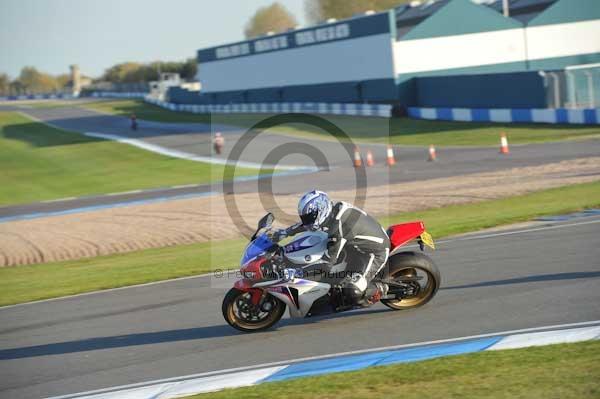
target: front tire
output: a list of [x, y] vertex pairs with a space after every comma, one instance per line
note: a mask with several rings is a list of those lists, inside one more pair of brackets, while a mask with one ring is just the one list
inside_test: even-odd
[[390, 257], [388, 264], [388, 274], [383, 278], [394, 280], [401, 282], [407, 281], [411, 284], [415, 284], [415, 295], [396, 299], [382, 299], [381, 302], [386, 306], [395, 310], [400, 310], [419, 307], [424, 305], [432, 299], [436, 294], [440, 286], [441, 276], [437, 267], [431, 258], [424, 254], [416, 252], [402, 252]]
[[281, 300], [271, 295], [268, 296], [267, 300], [270, 305], [267, 310], [263, 303], [263, 309], [254, 309], [251, 303], [251, 293], [232, 288], [228, 292], [223, 300], [222, 309], [223, 316], [229, 325], [241, 331], [248, 332], [252, 332], [264, 330], [269, 328], [279, 321], [285, 312], [286, 306]]

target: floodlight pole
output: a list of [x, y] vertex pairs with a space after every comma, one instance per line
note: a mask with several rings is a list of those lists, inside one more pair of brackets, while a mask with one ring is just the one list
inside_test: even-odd
[[502, 1], [503, 7], [503, 14], [505, 17], [509, 17], [509, 0], [504, 0]]

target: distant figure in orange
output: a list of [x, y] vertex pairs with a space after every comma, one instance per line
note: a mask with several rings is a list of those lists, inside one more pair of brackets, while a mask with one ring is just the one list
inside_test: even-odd
[[130, 117], [131, 123], [131, 129], [133, 130], [137, 130], [137, 118], [135, 114], [136, 113], [132, 113]]
[[224, 138], [220, 132], [216, 132], [214, 137], [213, 142], [214, 151], [219, 155], [223, 152], [222, 151], [224, 144]]

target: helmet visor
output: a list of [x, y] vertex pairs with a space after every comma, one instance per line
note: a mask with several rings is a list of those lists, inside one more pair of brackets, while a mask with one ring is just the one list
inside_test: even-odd
[[318, 210], [315, 209], [307, 213], [303, 214], [300, 216], [302, 223], [305, 227], [313, 227], [318, 215]]

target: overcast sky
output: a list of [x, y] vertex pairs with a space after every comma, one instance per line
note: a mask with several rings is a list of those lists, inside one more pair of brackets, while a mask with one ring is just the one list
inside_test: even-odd
[[[243, 27], [258, 7], [269, 5], [274, 0], [13, 0], [0, 0], [0, 72], [8, 73], [13, 79], [23, 66], [34, 66], [43, 71], [53, 74], [67, 73], [69, 64], [78, 64], [85, 75], [97, 77], [108, 67], [117, 63], [128, 61], [147, 62], [157, 60], [181, 60], [194, 56], [197, 49], [218, 45], [243, 39]], [[304, 24], [304, 0], [278, 0], [295, 15], [300, 24]]]

